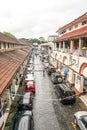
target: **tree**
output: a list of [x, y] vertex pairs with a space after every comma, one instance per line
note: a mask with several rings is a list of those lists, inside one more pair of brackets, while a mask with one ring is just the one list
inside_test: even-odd
[[4, 32], [4, 34], [12, 38], [16, 38], [14, 35], [9, 32]]

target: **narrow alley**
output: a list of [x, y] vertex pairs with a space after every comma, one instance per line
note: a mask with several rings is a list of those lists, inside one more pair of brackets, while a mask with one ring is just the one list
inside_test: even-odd
[[36, 90], [34, 109], [34, 114], [35, 126], [35, 130], [60, 130], [59, 124], [56, 117], [54, 109], [52, 104], [53, 100], [52, 93], [53, 90], [51, 90], [52, 87], [51, 86], [52, 84], [47, 74], [46, 75], [46, 71], [44, 76], [43, 74], [43, 66], [38, 56], [35, 60], [34, 64], [35, 66], [35, 73], [34, 73], [36, 85]]

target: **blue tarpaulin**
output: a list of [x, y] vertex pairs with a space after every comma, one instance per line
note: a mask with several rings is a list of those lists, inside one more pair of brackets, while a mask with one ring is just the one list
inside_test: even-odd
[[67, 68], [65, 68], [64, 73], [66, 75], [68, 75], [69, 69]]

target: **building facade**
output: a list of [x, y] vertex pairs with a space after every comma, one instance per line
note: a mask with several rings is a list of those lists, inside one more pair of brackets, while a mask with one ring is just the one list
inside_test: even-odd
[[59, 36], [57, 35], [49, 35], [47, 40], [50, 42], [52, 42]]
[[57, 30], [58, 36], [54, 41], [54, 50], [52, 54], [51, 53], [50, 61], [57, 69], [59, 71], [65, 76], [67, 73], [67, 79], [71, 86], [73, 86], [76, 93], [78, 94], [82, 94], [81, 98], [83, 101], [83, 102], [87, 104], [87, 93], [86, 95], [87, 89], [87, 13], [84, 14], [76, 19], [70, 23], [62, 27]]
[[15, 38], [13, 38], [9, 37], [2, 33], [0, 33], [0, 130], [3, 130], [5, 125], [5, 122], [8, 116], [10, 109], [10, 107], [16, 96], [18, 89], [19, 88], [21, 84], [20, 84], [22, 81], [23, 75], [25, 71], [28, 60], [29, 55], [30, 51], [31, 48], [26, 44], [21, 42]]

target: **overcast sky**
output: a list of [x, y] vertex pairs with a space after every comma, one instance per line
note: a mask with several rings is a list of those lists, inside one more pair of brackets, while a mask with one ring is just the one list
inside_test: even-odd
[[87, 12], [87, 0], [0, 0], [0, 32], [9, 32], [16, 36], [18, 38], [36, 38], [43, 37], [47, 38], [50, 35], [54, 35], [58, 28], [61, 27], [77, 18]]

